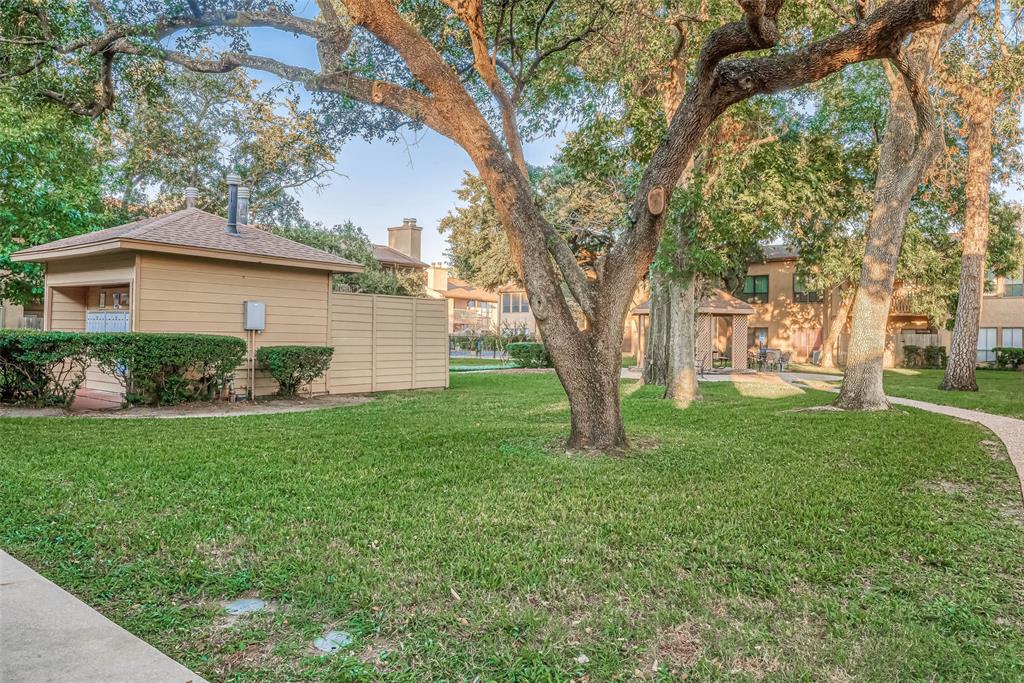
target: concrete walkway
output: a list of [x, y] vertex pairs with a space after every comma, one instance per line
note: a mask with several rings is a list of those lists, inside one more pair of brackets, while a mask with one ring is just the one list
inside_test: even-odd
[[81, 601], [0, 550], [0, 683], [206, 683], [200, 677], [104, 617]]

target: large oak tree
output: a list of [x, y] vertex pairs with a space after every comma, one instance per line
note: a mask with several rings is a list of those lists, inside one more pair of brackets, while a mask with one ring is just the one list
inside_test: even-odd
[[[908, 35], [953, 20], [965, 0], [889, 0], [838, 33], [802, 46], [774, 50], [783, 35], [784, 0], [739, 0], [736, 20], [709, 31], [687, 88], [637, 183], [623, 215], [619, 237], [604, 256], [597, 280], [587, 278], [568, 244], [545, 219], [535, 202], [525, 162], [521, 121], [552, 116], [559, 107], [571, 104], [564, 88], [581, 73], [574, 63], [582, 46], [599, 34], [606, 16], [632, 12], [632, 3], [622, 0], [588, 3], [547, 0], [445, 0], [441, 2], [378, 0], [320, 0], [320, 15], [312, 20], [286, 11], [282, 2], [146, 1], [127, 5], [109, 0], [88, 0], [95, 29], [68, 40], [54, 40], [43, 5], [27, 5], [19, 39], [32, 42], [40, 64], [63, 59], [66, 74], [82, 69], [99, 74], [96, 89], [48, 88], [44, 94], [83, 114], [94, 115], [114, 105], [116, 62], [123, 57], [164, 59], [196, 71], [221, 72], [244, 68], [268, 72], [320, 92], [392, 111], [451, 139], [466, 151], [491, 195], [559, 377], [569, 397], [572, 422], [568, 448], [616, 450], [627, 444], [619, 407], [618, 383], [623, 325], [634, 288], [653, 260], [665, 222], [665, 208], [705, 131], [729, 107], [752, 96], [782, 91], [816, 81], [853, 63], [882, 58], [903, 61]], [[321, 68], [315, 69], [252, 53], [243, 29], [263, 26], [316, 41]], [[226, 38], [232, 47], [215, 55], [201, 49], [212, 34]], [[586, 317], [585, 330], [577, 326], [574, 307]], [[572, 307], [563, 292], [563, 283], [576, 304]], [[666, 12], [687, 10], [673, 4]]]

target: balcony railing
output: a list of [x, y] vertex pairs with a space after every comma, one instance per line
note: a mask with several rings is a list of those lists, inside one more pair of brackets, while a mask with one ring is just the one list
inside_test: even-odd
[[898, 290], [894, 293], [891, 304], [890, 314], [903, 315], [925, 315], [915, 304], [915, 298], [911, 291], [902, 290]]
[[485, 329], [494, 323], [495, 319], [493, 316], [470, 310], [462, 309], [452, 311], [452, 320], [455, 325], [474, 328]]
[[0, 328], [28, 329], [43, 330], [43, 320], [42, 316], [32, 314], [28, 314], [18, 317], [10, 316], [10, 318], [6, 315], [6, 311], [0, 309]]

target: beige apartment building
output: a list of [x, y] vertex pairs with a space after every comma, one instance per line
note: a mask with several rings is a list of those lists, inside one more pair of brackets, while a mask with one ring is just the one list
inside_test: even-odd
[[[743, 286], [734, 296], [750, 305], [754, 311], [746, 320], [746, 349], [751, 353], [762, 347], [777, 349], [797, 362], [815, 362], [821, 354], [825, 336], [840, 307], [838, 297], [811, 291], [802, 285], [797, 275], [798, 252], [784, 245], [765, 246], [763, 261], [750, 264]], [[990, 277], [983, 300], [978, 343], [978, 362], [983, 363], [995, 361], [995, 347], [1022, 347], [1024, 331], [1024, 272], [1010, 277]], [[886, 367], [898, 367], [904, 360], [903, 349], [908, 345], [923, 347], [933, 345], [949, 347], [951, 334], [943, 327], [934, 325], [925, 314], [915, 309], [912, 293], [898, 284], [887, 324], [884, 363]], [[732, 317], [719, 317], [714, 322], [712, 354], [725, 357], [732, 352]], [[634, 310], [633, 323], [636, 341], [631, 348], [632, 353], [642, 355], [642, 343], [649, 320], [646, 308]], [[850, 330], [848, 319], [834, 345], [835, 358], [840, 365], [845, 363]]]
[[0, 301], [0, 329], [8, 328], [15, 329], [23, 328], [30, 329], [43, 329], [43, 302], [38, 302], [25, 306], [6, 301]]
[[448, 309], [449, 334], [481, 334], [499, 330], [498, 293], [480, 288], [467, 281], [451, 276], [448, 267], [436, 261], [426, 269], [426, 290], [429, 297], [446, 300]]

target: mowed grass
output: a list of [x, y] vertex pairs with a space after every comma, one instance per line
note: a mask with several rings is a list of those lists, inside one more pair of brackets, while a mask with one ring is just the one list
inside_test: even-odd
[[[1017, 479], [1003, 452], [976, 426], [917, 411], [859, 414], [798, 411], [832, 399], [816, 392], [762, 399], [723, 383], [703, 386], [706, 399], [682, 411], [657, 398], [659, 390], [623, 384], [626, 427], [640, 448], [624, 457], [569, 455], [551, 447], [566, 435], [567, 403], [553, 373], [453, 375], [451, 390], [386, 395], [364, 405], [303, 414], [184, 420], [0, 420], [0, 546], [210, 680], [475, 680], [522, 681], [678, 679], [686, 673], [693, 680], [1020, 680], [1024, 675], [1024, 531]], [[273, 610], [228, 620], [220, 602], [244, 596], [270, 600]], [[354, 634], [352, 647], [324, 657], [309, 645], [329, 627]]]
[[943, 391], [938, 389], [944, 374], [942, 370], [898, 370], [886, 371], [884, 381], [886, 393], [890, 395], [994, 413], [1024, 419], [1024, 372], [977, 369], [978, 392], [961, 392]]
[[450, 367], [464, 367], [489, 366], [512, 365], [511, 361], [499, 357], [495, 358], [489, 357], [451, 357], [449, 360]]

